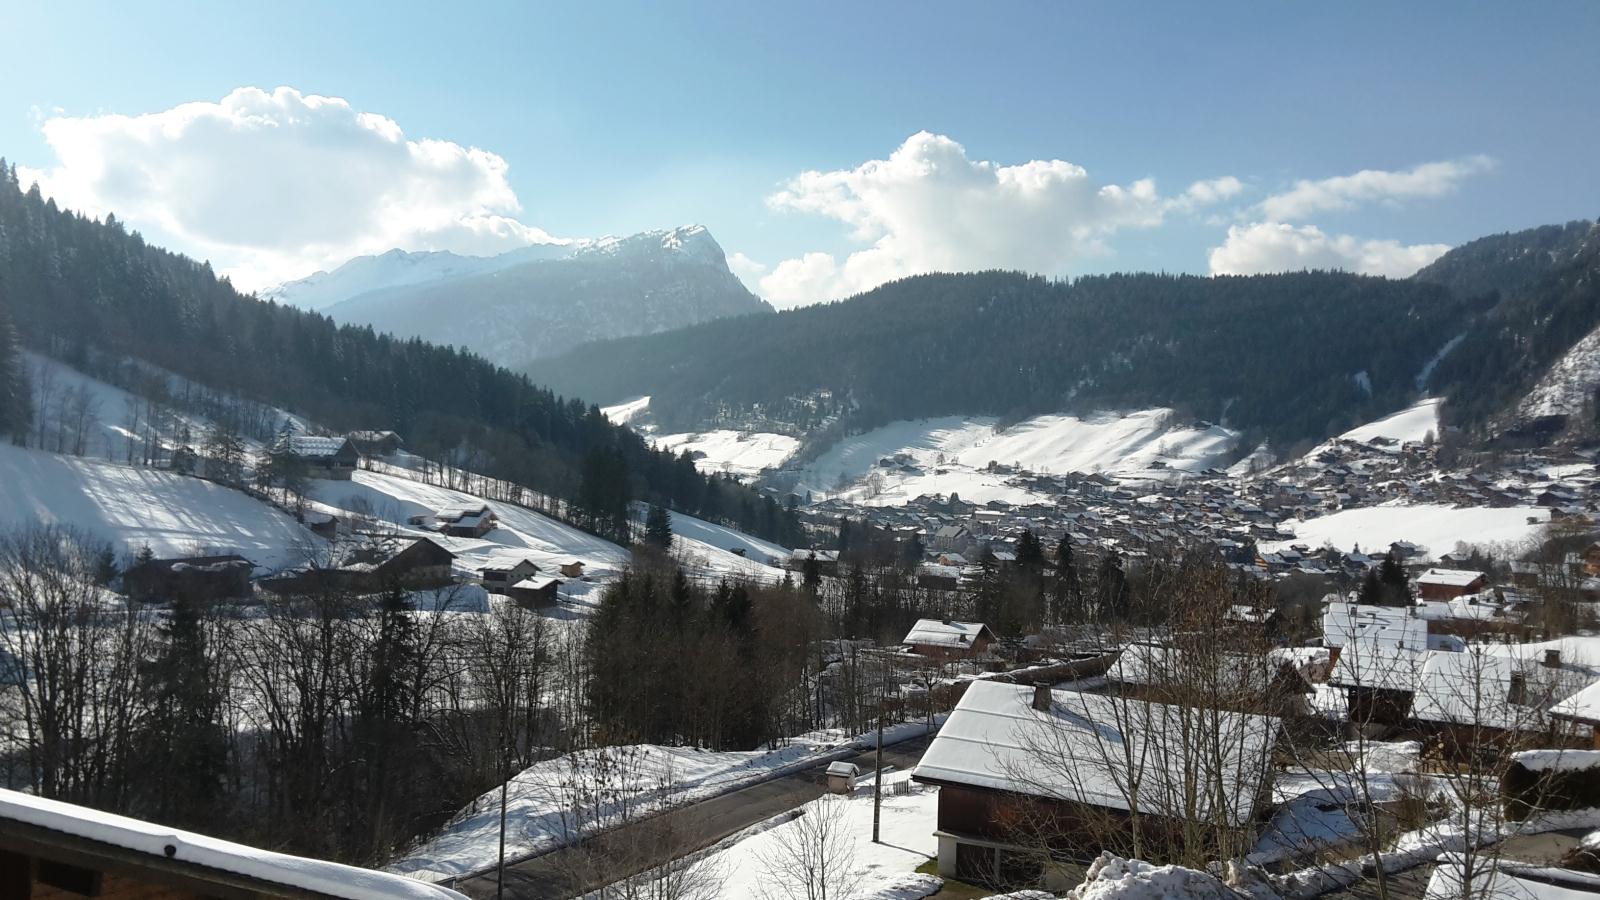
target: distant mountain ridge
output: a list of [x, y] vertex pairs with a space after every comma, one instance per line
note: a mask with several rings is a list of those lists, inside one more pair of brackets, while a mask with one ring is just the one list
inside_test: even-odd
[[319, 273], [264, 293], [264, 298], [323, 312], [343, 323], [370, 325], [380, 331], [464, 347], [503, 365], [516, 366], [587, 341], [659, 332], [728, 316], [770, 312], [769, 306], [749, 292], [729, 269], [722, 249], [704, 226], [693, 225], [626, 236], [527, 246], [492, 257], [471, 257], [445, 252], [410, 253], [399, 251], [354, 259], [331, 272]]

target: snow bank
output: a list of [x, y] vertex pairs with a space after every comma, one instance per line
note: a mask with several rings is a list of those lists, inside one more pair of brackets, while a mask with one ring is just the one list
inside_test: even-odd
[[464, 896], [452, 890], [394, 875], [318, 860], [285, 855], [104, 812], [0, 789], [0, 819], [19, 822], [144, 854], [160, 860], [169, 859], [347, 900], [465, 900]]
[[158, 558], [191, 555], [202, 548], [210, 552], [237, 553], [263, 567], [278, 568], [299, 562], [324, 543], [286, 514], [243, 493], [206, 481], [169, 472], [58, 455], [0, 444], [0, 526], [16, 527], [38, 522], [72, 524], [111, 542], [118, 550], [132, 553], [147, 544]]
[[1377, 506], [1349, 509], [1309, 520], [1287, 519], [1279, 528], [1293, 533], [1293, 539], [1260, 544], [1260, 551], [1269, 553], [1296, 543], [1318, 546], [1330, 544], [1346, 552], [1357, 546], [1367, 551], [1383, 550], [1395, 541], [1410, 541], [1425, 547], [1434, 557], [1450, 551], [1459, 543], [1481, 546], [1522, 543], [1535, 537], [1548, 522], [1549, 510], [1535, 507], [1492, 508], [1484, 507], [1454, 507], [1443, 505], [1410, 505], [1393, 502]]

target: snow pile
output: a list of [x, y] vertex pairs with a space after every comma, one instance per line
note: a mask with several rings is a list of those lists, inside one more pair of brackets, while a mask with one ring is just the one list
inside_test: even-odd
[[1160, 479], [1217, 465], [1231, 449], [1238, 435], [1220, 426], [1176, 425], [1171, 410], [1156, 408], [1125, 413], [1107, 412], [1087, 416], [1051, 415], [1033, 417], [1001, 430], [993, 417], [951, 417], [895, 422], [840, 441], [800, 471], [796, 492], [835, 496], [870, 505], [895, 505], [924, 494], [959, 494], [963, 499], [979, 502], [998, 500], [1021, 505], [1047, 498], [1011, 483], [1005, 475], [985, 470], [991, 463], [1039, 474], [1100, 473], [1131, 479]]
[[943, 888], [943, 880], [936, 876], [918, 873], [914, 873], [896, 877], [866, 892], [854, 894], [851, 900], [920, 900], [938, 892]]
[[1410, 505], [1399, 502], [1391, 502], [1377, 506], [1349, 509], [1307, 520], [1288, 519], [1278, 529], [1292, 533], [1293, 539], [1260, 544], [1261, 553], [1269, 553], [1296, 543], [1318, 546], [1328, 544], [1347, 552], [1358, 546], [1366, 551], [1380, 551], [1397, 541], [1410, 541], [1424, 547], [1433, 557], [1451, 551], [1460, 543], [1474, 546], [1517, 545], [1536, 537], [1549, 520], [1549, 509], [1530, 507], [1491, 508], [1487, 507], [1456, 507], [1432, 504]]
[[743, 478], [753, 478], [765, 470], [779, 467], [799, 449], [800, 441], [793, 437], [777, 433], [745, 432], [724, 429], [705, 432], [676, 434], [653, 437], [649, 439], [655, 448], [678, 454], [688, 452], [694, 457], [697, 470], [706, 473], [724, 473]]
[[157, 860], [169, 859], [293, 888], [320, 896], [360, 900], [463, 900], [464, 896], [452, 890], [393, 875], [319, 860], [290, 856], [65, 803], [0, 789], [0, 820], [18, 822], [147, 855]]
[[1237, 900], [1238, 895], [1214, 876], [1207, 873], [1172, 865], [1156, 866], [1141, 860], [1127, 860], [1105, 851], [1090, 865], [1083, 883], [1065, 896], [1073, 900], [1196, 900]]
[[325, 543], [288, 515], [243, 493], [204, 480], [158, 470], [57, 455], [0, 444], [0, 526], [11, 528], [39, 522], [71, 524], [110, 542], [118, 551], [132, 553], [148, 545], [158, 558], [193, 555], [200, 551], [240, 554], [260, 566], [277, 568], [300, 562]]

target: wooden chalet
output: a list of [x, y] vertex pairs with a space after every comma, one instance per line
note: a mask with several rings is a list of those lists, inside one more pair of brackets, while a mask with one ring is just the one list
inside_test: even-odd
[[578, 579], [584, 577], [585, 565], [582, 561], [574, 560], [563, 564], [558, 567], [558, 571], [564, 578], [573, 579]]
[[240, 555], [222, 555], [151, 559], [130, 567], [123, 575], [123, 588], [129, 597], [142, 603], [201, 602], [226, 599], [248, 598], [252, 594], [251, 576], [255, 567], [253, 563]]
[[388, 430], [365, 430], [350, 432], [346, 437], [363, 457], [390, 457], [404, 448], [403, 440], [396, 432]]
[[265, 900], [270, 897], [301, 900], [367, 900], [376, 896], [401, 900], [466, 900], [459, 892], [406, 877], [324, 861], [291, 856], [14, 791], [0, 790], [0, 896], [8, 900], [60, 900], [93, 896], [110, 900]]
[[[1267, 808], [1267, 778], [1278, 727], [1276, 718], [1240, 713], [1218, 713], [1092, 694], [992, 681], [973, 681], [913, 772], [912, 779], [939, 787], [937, 820], [938, 868], [942, 876], [1011, 889], [1033, 886], [1056, 891], [1075, 884], [1074, 871], [1056, 867], [1052, 859], [1088, 860], [1105, 850], [1131, 856], [1131, 811], [1123, 785], [1139, 782], [1137, 816], [1146, 836], [1182, 828], [1185, 820], [1171, 804], [1176, 797], [1200, 797], [1201, 807], [1188, 812], [1229, 829], [1246, 829]], [[1182, 783], [1193, 769], [1177, 736], [1182, 721], [1202, 712], [1226, 732], [1223, 768], [1232, 775], [1219, 793]], [[1106, 836], [1127, 833], [1129, 846], [1120, 846]], [[1137, 721], [1138, 729], [1119, 725]]]
[[1466, 595], [1478, 593], [1488, 587], [1488, 577], [1484, 573], [1473, 570], [1449, 569], [1436, 567], [1427, 570], [1415, 579], [1419, 597], [1426, 601], [1445, 601]]
[[361, 455], [348, 438], [299, 435], [289, 439], [289, 451], [304, 463], [307, 477], [315, 479], [350, 480], [361, 459]]
[[984, 655], [995, 641], [995, 634], [983, 623], [954, 621], [949, 619], [922, 619], [917, 621], [902, 642], [911, 652], [936, 660], [971, 659]]
[[511, 586], [535, 575], [540, 571], [538, 566], [530, 560], [525, 558], [517, 560], [509, 560], [490, 564], [479, 569], [480, 581], [487, 592], [498, 594], [507, 594]]
[[413, 590], [444, 586], [452, 581], [454, 554], [428, 538], [417, 538], [404, 546], [383, 545], [359, 550], [346, 562], [338, 566], [310, 567], [288, 571], [264, 580], [261, 585], [279, 594], [308, 594], [332, 591], [371, 593], [397, 588]]
[[559, 579], [549, 576], [531, 575], [507, 587], [505, 594], [519, 606], [529, 609], [553, 606], [558, 602], [558, 589], [562, 583]]
[[1554, 719], [1588, 731], [1593, 749], [1600, 750], [1600, 683], [1595, 683], [1556, 704], [1550, 711], [1550, 716]]
[[468, 504], [441, 509], [435, 514], [434, 518], [441, 533], [452, 536], [473, 538], [482, 537], [498, 526], [497, 519], [492, 509], [486, 504]]

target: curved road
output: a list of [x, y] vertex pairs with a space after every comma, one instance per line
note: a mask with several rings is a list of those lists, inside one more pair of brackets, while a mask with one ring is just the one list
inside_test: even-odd
[[[812, 768], [673, 809], [592, 838], [583, 849], [562, 848], [512, 864], [506, 867], [504, 898], [540, 900], [578, 896], [625, 877], [707, 847], [739, 831], [823, 796], [827, 763]], [[885, 768], [908, 769], [918, 763], [932, 736], [925, 736], [884, 748]], [[497, 872], [492, 871], [462, 879], [452, 887], [475, 898], [494, 898], [497, 894]], [[861, 767], [870, 782], [874, 750], [847, 759]]]

